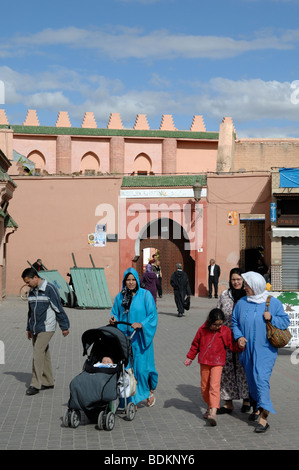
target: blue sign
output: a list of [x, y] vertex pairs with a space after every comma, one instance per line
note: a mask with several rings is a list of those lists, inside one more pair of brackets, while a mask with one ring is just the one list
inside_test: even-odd
[[276, 203], [271, 203], [270, 205], [271, 221], [272, 222], [276, 222]]

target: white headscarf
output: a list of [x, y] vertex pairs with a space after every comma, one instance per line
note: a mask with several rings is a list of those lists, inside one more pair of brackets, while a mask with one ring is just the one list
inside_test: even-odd
[[247, 300], [250, 302], [261, 304], [260, 303], [266, 302], [268, 295], [267, 291], [266, 290], [266, 282], [264, 278], [261, 274], [251, 271], [248, 272], [243, 274], [242, 275], [242, 276], [244, 280], [254, 292], [254, 295], [248, 296], [247, 294]]

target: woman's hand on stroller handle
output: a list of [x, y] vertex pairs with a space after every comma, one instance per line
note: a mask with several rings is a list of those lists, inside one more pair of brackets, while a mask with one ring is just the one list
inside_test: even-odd
[[135, 330], [138, 329], [142, 328], [142, 324], [138, 322], [131, 323], [125, 322], [121, 322], [123, 321], [118, 322], [113, 315], [112, 315], [109, 320], [109, 322], [111, 325], [124, 324], [128, 325]]

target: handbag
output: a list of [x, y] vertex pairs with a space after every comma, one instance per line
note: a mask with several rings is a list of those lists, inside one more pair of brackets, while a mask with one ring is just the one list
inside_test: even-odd
[[190, 308], [190, 297], [187, 297], [184, 299], [183, 306], [185, 310], [189, 310]]
[[[293, 337], [288, 329], [282, 330], [276, 327], [268, 320], [266, 322], [267, 333], [267, 337], [271, 345], [275, 347], [276, 348], [281, 348], [287, 345], [291, 339]], [[269, 295], [266, 301], [266, 310], [264, 311], [269, 311], [269, 307], [271, 298]]]
[[132, 368], [131, 368], [124, 370], [124, 375], [120, 377], [118, 384], [119, 386], [119, 393], [121, 398], [127, 398], [136, 394], [137, 380], [134, 375], [134, 372]]
[[126, 369], [126, 371], [128, 375], [130, 387], [130, 392], [129, 396], [132, 396], [136, 394], [137, 380], [135, 376], [134, 377], [134, 372], [133, 368], [128, 368], [130, 369]]

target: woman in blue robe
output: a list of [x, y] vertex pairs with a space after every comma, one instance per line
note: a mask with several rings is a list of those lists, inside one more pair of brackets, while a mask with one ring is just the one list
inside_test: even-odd
[[[139, 277], [137, 271], [133, 268], [128, 268], [124, 273], [121, 292], [116, 296], [111, 313], [110, 323], [119, 322], [126, 322], [131, 324], [131, 326], [120, 324], [116, 326], [127, 335], [125, 336], [131, 336], [134, 328], [135, 333], [132, 339], [133, 362], [134, 374], [137, 380], [137, 387], [136, 394], [131, 398], [135, 405], [146, 398], [148, 406], [154, 406], [156, 398], [153, 392], [156, 389], [158, 381], [158, 374], [155, 367], [153, 339], [156, 331], [158, 319], [156, 305], [152, 294], [148, 291], [140, 287]], [[131, 367], [130, 363], [127, 367]]]
[[282, 303], [274, 297], [271, 297], [269, 312], [265, 312], [266, 308], [266, 301], [269, 294], [266, 290], [266, 282], [262, 275], [255, 272], [248, 272], [242, 275], [244, 282], [244, 286], [247, 296], [239, 300], [234, 309], [232, 319], [232, 329], [235, 340], [237, 340], [240, 347], [245, 345], [245, 349], [239, 354], [239, 359], [245, 371], [249, 388], [249, 392], [254, 406], [254, 413], [248, 418], [254, 420], [259, 418], [259, 423], [255, 429], [256, 432], [265, 432], [269, 426], [267, 419], [269, 412], [275, 413], [270, 396], [270, 378], [277, 356], [278, 350], [270, 344], [267, 338], [266, 325], [266, 320], [271, 322], [275, 327], [282, 329], [286, 329], [290, 322], [288, 315], [284, 311]]

